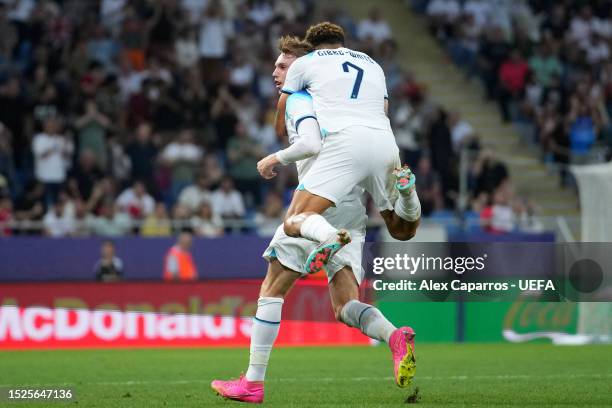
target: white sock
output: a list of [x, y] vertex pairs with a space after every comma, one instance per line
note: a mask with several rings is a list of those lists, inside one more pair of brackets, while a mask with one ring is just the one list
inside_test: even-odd
[[277, 337], [280, 325], [282, 306], [284, 302], [283, 298], [265, 297], [258, 298], [258, 306], [256, 314], [253, 320], [253, 324], [251, 338], [249, 367], [246, 373], [246, 379], [249, 381], [264, 381], [267, 366], [272, 347]]
[[333, 234], [338, 232], [338, 229], [334, 228], [321, 214], [314, 214], [307, 217], [302, 223], [300, 230], [301, 237], [320, 243], [325, 241]]
[[406, 195], [400, 194], [394, 205], [394, 210], [399, 217], [407, 221], [415, 221], [420, 218], [421, 214], [421, 207], [416, 190], [413, 190], [410, 194]]
[[397, 328], [390, 323], [378, 309], [373, 306], [355, 300], [351, 300], [345, 304], [341, 312], [342, 321], [349, 326], [360, 329], [362, 333], [373, 339], [388, 343], [390, 337], [392, 333]]

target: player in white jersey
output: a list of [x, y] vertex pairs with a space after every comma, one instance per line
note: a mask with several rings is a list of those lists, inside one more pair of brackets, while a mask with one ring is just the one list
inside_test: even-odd
[[[365, 234], [366, 211], [361, 199], [364, 190], [357, 186], [334, 208], [330, 208], [323, 214], [329, 222], [347, 229], [354, 238], [327, 266], [331, 303], [337, 319], [352, 327], [356, 327], [371, 338], [388, 343], [393, 354], [395, 374], [400, 385], [410, 380], [415, 368], [412, 348], [406, 344], [404, 332], [410, 328], [396, 328], [373, 306], [358, 301], [358, 289], [364, 274], [361, 267], [361, 255]], [[305, 272], [303, 267], [310, 252], [316, 248], [316, 243], [306, 239], [287, 236], [281, 224], [264, 255], [270, 264], [262, 286], [252, 330], [250, 363], [246, 375], [236, 380], [225, 381], [215, 380], [211, 385], [216, 392], [227, 398], [247, 402], [262, 402], [264, 393], [263, 383], [270, 352], [279, 329], [282, 305], [285, 297], [297, 279]], [[312, 167], [321, 148], [320, 132], [310, 95], [306, 92], [296, 92], [287, 100], [287, 129], [290, 146], [261, 161], [258, 168], [269, 177], [273, 176], [273, 165], [296, 163], [300, 182]], [[281, 86], [288, 68], [294, 60], [308, 48], [307, 44], [294, 37], [283, 37], [278, 45], [281, 52], [275, 65], [274, 78], [277, 86]], [[405, 368], [397, 370], [403, 362]]]
[[285, 233], [290, 236], [307, 238], [320, 244], [309, 256], [307, 263], [310, 272], [316, 272], [324, 267], [340, 249], [350, 241], [350, 234], [329, 223], [321, 214], [332, 206], [337, 205], [357, 184], [369, 192], [395, 239], [406, 240], [412, 238], [414, 231], [410, 224], [417, 222], [420, 217], [420, 204], [412, 186], [414, 178], [408, 169], [399, 170], [399, 190], [405, 193], [398, 195], [396, 190], [397, 174], [393, 171], [400, 168], [399, 151], [387, 117], [387, 94], [384, 71], [369, 55], [343, 47], [344, 33], [341, 27], [327, 22], [312, 26], [307, 31], [306, 40], [314, 46], [314, 51], [296, 60], [289, 69], [279, 102], [277, 127], [284, 122], [287, 98], [291, 94], [305, 89], [313, 96], [313, 104], [324, 139], [323, 146], [316, 161], [302, 182], [303, 190], [296, 192], [287, 213], [284, 224]]

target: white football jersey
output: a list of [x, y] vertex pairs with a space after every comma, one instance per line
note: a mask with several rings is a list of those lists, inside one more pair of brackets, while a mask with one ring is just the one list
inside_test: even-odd
[[[287, 100], [285, 114], [286, 120], [286, 126], [289, 144], [294, 144], [299, 137], [298, 128], [302, 120], [309, 118], [317, 119], [316, 115], [314, 111], [312, 98], [308, 92], [304, 91], [299, 91], [290, 95]], [[301, 182], [302, 177], [312, 165], [316, 157], [316, 156], [296, 161], [298, 176], [298, 180]]]
[[336, 49], [324, 49], [316, 50], [296, 60], [290, 67], [282, 91], [289, 94], [305, 89], [312, 95], [314, 110], [323, 134], [339, 131], [350, 126], [358, 125], [381, 129], [391, 130], [389, 119], [384, 112], [384, 105], [387, 94], [385, 75], [380, 65], [366, 54], [343, 47]]
[[[365, 233], [365, 227], [367, 219], [365, 206], [363, 205], [362, 198], [364, 191], [361, 187], [355, 186], [352, 191], [339, 202], [336, 207], [331, 207], [322, 214], [331, 224], [339, 228], [344, 228]], [[286, 119], [286, 125], [289, 142], [291, 144], [295, 143], [299, 138], [298, 129], [301, 122], [307, 118], [312, 118], [317, 119], [313, 106], [313, 99], [308, 92], [302, 90], [294, 93], [289, 96], [287, 100], [285, 113]], [[304, 176], [312, 166], [317, 157], [316, 155], [296, 162], [299, 184], [298, 189], [302, 188], [301, 182]]]

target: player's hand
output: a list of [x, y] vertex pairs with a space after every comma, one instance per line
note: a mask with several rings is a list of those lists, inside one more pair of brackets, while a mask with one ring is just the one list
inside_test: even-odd
[[271, 179], [278, 174], [274, 171], [274, 167], [280, 163], [277, 158], [275, 154], [271, 154], [261, 160], [257, 164], [257, 169], [261, 176], [265, 179]]

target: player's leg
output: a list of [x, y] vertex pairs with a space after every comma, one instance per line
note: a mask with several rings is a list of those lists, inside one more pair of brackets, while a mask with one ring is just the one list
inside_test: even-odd
[[421, 206], [414, 186], [416, 181], [415, 177], [407, 165], [395, 170], [393, 173], [397, 180], [393, 188], [399, 193], [394, 205], [394, 210], [390, 210], [386, 209], [380, 212], [392, 237], [396, 239], [404, 241], [413, 238], [419, 225], [421, 212]]
[[373, 339], [387, 343], [392, 333], [396, 328], [384, 317], [380, 311], [373, 306], [363, 303], [359, 301], [359, 287], [354, 274], [350, 267], [346, 266], [335, 273], [329, 284], [330, 297], [333, 310], [337, 320], [346, 324], [351, 327], [359, 328], [364, 334]]
[[298, 189], [295, 192], [285, 217], [284, 226], [284, 233], [291, 237], [303, 237], [316, 242], [321, 242], [327, 239], [330, 235], [338, 231], [326, 221], [312, 225], [308, 225], [302, 233], [302, 228], [305, 220], [319, 218], [311, 216], [319, 215], [329, 208], [334, 205], [334, 202], [326, 198], [314, 194], [303, 189]]
[[284, 226], [286, 233], [291, 236], [300, 236], [321, 244], [309, 255], [306, 264], [305, 271], [309, 273], [317, 273], [328, 264], [337, 251], [350, 242], [350, 234], [344, 230], [339, 230], [328, 222], [321, 214], [332, 205], [336, 204], [344, 198], [366, 177], [371, 166], [367, 163], [366, 158], [373, 160], [373, 155], [364, 152], [363, 140], [372, 141], [361, 136], [362, 142], [353, 140], [355, 132], [362, 130], [358, 127], [350, 127], [326, 136], [322, 149], [313, 165], [308, 171], [302, 182], [302, 191], [297, 191], [294, 197], [295, 203], [289, 210]]
[[264, 380], [270, 354], [274, 343], [277, 337], [280, 326], [282, 307], [284, 299], [300, 276], [300, 274], [282, 265], [276, 258], [270, 260], [267, 273], [261, 287], [257, 310], [253, 322], [251, 338], [249, 366], [245, 375], [236, 380], [222, 381], [217, 379], [211, 383], [211, 387], [220, 395], [233, 400], [256, 403], [263, 402], [264, 394]]
[[264, 381], [269, 357], [273, 344], [277, 337], [280, 326], [282, 306], [285, 297], [298, 279], [300, 274], [285, 267], [276, 259], [272, 259], [269, 264], [268, 271], [261, 287], [257, 310], [253, 322], [251, 337], [250, 356], [249, 366], [245, 376], [248, 381]]
[[406, 326], [397, 328], [390, 322], [385, 317], [376, 307], [359, 301], [358, 297], [359, 293], [357, 280], [351, 268], [346, 266], [335, 273], [329, 284], [331, 302], [336, 318], [347, 325], [358, 329], [364, 334], [373, 339], [387, 343], [391, 349], [394, 365], [394, 375], [398, 386], [405, 387], [409, 385], [416, 372], [416, 365], [414, 353], [414, 338], [415, 334], [412, 328]]

